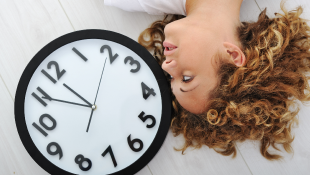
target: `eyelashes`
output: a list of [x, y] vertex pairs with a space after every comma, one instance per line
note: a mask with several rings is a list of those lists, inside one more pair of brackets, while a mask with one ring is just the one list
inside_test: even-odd
[[192, 77], [188, 76], [183, 76], [183, 77], [182, 81], [185, 82], [186, 82], [190, 81]]
[[[183, 75], [182, 82], [187, 83], [193, 80], [194, 77], [190, 76], [187, 76]], [[172, 80], [173, 79], [173, 75], [172, 77], [169, 73], [168, 76], [169, 80]]]
[[194, 77], [190, 76], [183, 76], [182, 82], [188, 83], [193, 80]]

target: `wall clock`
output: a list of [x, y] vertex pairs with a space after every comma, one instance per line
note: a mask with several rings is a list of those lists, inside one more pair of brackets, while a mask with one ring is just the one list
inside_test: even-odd
[[171, 110], [170, 87], [161, 68], [149, 52], [135, 41], [123, 35], [109, 31], [101, 30], [84, 30], [67, 34], [56, 39], [48, 44], [36, 54], [26, 67], [21, 77], [17, 88], [15, 100], [15, 119], [18, 132], [24, 146], [33, 159], [45, 170], [51, 174], [63, 175], [80, 174], [86, 175], [119, 174], [134, 174], [144, 167], [155, 155], [161, 146], [168, 131], [171, 119]]

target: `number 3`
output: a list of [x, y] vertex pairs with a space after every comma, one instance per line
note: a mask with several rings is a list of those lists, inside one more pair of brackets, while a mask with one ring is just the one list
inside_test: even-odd
[[136, 60], [134, 60], [131, 56], [127, 56], [124, 60], [125, 65], [129, 60], [130, 65], [136, 64], [137, 65], [136, 69], [131, 69], [130, 71], [133, 73], [135, 73], [139, 71], [141, 66], [140, 67], [140, 63]]

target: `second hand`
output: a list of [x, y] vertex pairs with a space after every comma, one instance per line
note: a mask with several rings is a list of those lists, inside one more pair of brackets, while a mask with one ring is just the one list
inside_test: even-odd
[[[106, 62], [106, 58], [107, 59], [106, 57], [104, 64], [104, 65], [101, 76], [98, 87], [95, 99], [94, 103], [94, 107], [96, 102], [96, 101], [99, 90], [99, 89], [101, 82], [102, 77], [104, 70]], [[92, 117], [93, 113], [96, 108], [93, 108], [91, 112], [90, 118], [89, 121], [86, 132], [88, 132]]]

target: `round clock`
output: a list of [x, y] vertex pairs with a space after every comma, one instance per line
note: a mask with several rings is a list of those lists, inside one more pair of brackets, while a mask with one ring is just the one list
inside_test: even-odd
[[21, 77], [17, 88], [15, 100], [15, 119], [18, 132], [24, 146], [33, 159], [50, 174], [79, 174], [83, 175], [122, 174], [134, 174], [144, 167], [155, 155], [161, 147], [169, 128], [171, 119], [171, 110], [170, 87], [161, 68], [149, 52], [135, 41], [123, 35], [109, 31], [101, 30], [82, 30], [64, 35], [49, 43], [34, 56], [25, 69]]

